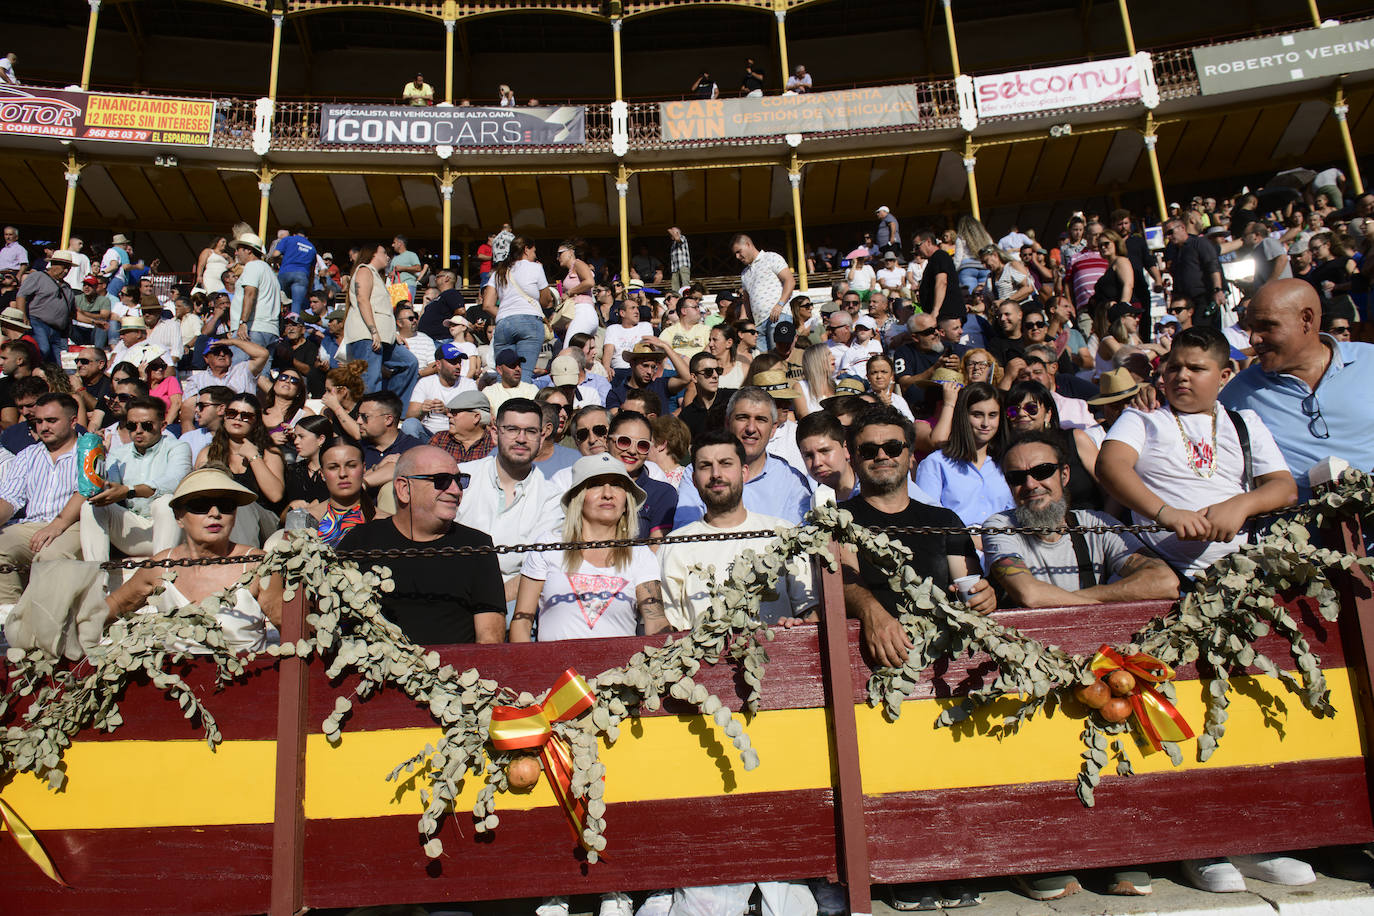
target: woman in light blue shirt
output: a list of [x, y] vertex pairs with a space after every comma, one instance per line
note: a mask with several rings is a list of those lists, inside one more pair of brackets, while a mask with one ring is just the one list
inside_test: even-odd
[[941, 451], [933, 452], [918, 465], [914, 479], [918, 486], [939, 500], [941, 505], [955, 512], [966, 525], [978, 525], [992, 515], [1013, 508], [1013, 500], [996, 459], [1000, 456], [1004, 440], [1000, 394], [998, 389], [984, 382], [976, 382], [963, 387], [956, 401], [950, 438]]

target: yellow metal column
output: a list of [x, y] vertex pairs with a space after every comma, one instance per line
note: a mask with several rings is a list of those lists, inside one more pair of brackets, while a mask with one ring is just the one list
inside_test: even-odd
[[944, 16], [947, 29], [948, 42], [951, 55], [952, 67], [954, 76], [958, 77], [961, 72], [951, 8], [951, 0], [943, 0]]
[[1159, 216], [1161, 223], [1168, 218], [1168, 211], [1156, 149], [1157, 136], [1152, 115], [1147, 112], [1143, 137], [1155, 192]]
[[971, 214], [975, 220], [981, 220], [981, 214], [975, 172], [976, 162], [976, 148], [973, 143], [971, 135], [966, 135], [965, 145], [962, 159], [966, 174]]
[[277, 174], [264, 166], [260, 169], [258, 185], [261, 194], [258, 224], [258, 236], [267, 244], [267, 232], [269, 213], [269, 201], [273, 180]]
[[442, 265], [446, 270], [451, 264], [451, 240], [452, 206], [451, 201], [455, 174], [445, 167], [440, 183], [440, 187], [442, 198]]
[[617, 18], [612, 20], [613, 38], [613, 58], [614, 80], [615, 100], [619, 101], [623, 99], [622, 72], [622, 46], [621, 42], [622, 20]]
[[1320, 27], [1321, 23], [1321, 20], [1316, 0], [1308, 0], [1309, 9], [1313, 22], [1314, 27]]
[[1344, 99], [1342, 81], [1338, 80], [1333, 101], [1333, 113], [1337, 120], [1339, 130], [1346, 155], [1350, 181], [1356, 196], [1364, 193], [1364, 188], [1360, 171], [1347, 120], [1348, 106]]
[[90, 13], [83, 62], [82, 76], [80, 84], [81, 90], [88, 90], [90, 81], [97, 28], [97, 23], [101, 0], [88, 0], [90, 8]]
[[458, 10], [456, 0], [445, 0], [442, 11], [442, 18], [446, 30], [445, 43], [445, 100], [449, 105], [453, 104], [454, 50], [454, 41]]
[[282, 28], [284, 20], [284, 12], [274, 12], [272, 16], [273, 24], [273, 40], [272, 45], [268, 97], [275, 101], [277, 91], [280, 55]]
[[785, 23], [786, 19], [786, 0], [774, 0], [775, 15], [777, 23], [777, 27], [781, 73], [781, 86], [785, 87], [791, 74], [789, 63], [788, 49]]
[[74, 154], [69, 154], [64, 175], [67, 187], [66, 191], [60, 240], [60, 248], [67, 249], [71, 234], [74, 214], [74, 207], [79, 176], [83, 166], [76, 158]]
[[628, 287], [630, 276], [630, 271], [627, 205], [628, 183], [630, 172], [622, 162], [617, 168], [615, 176], [618, 200], [620, 272], [621, 281]]
[[794, 230], [796, 238], [796, 282], [796, 291], [800, 292], [810, 287], [806, 267], [806, 249], [804, 241], [804, 233], [800, 191], [801, 173], [801, 165], [796, 154], [793, 152], [788, 171], [788, 175], [791, 188]]
[[1126, 40], [1128, 55], [1133, 57], [1137, 53], [1127, 4], [1127, 0], [1118, 0], [1120, 13]]
[[461, 268], [461, 285], [465, 287], [469, 284], [469, 266], [470, 254], [473, 250], [471, 240], [467, 238], [460, 239], [461, 254], [460, 258]]

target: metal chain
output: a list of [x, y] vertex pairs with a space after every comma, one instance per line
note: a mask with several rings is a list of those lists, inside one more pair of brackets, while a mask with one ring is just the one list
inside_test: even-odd
[[[347, 550], [336, 551], [338, 558], [365, 561], [386, 559], [443, 558], [512, 553], [608, 549], [619, 547], [658, 546], [687, 543], [760, 539], [775, 537], [775, 530], [763, 530], [675, 535], [657, 539], [653, 538], [459, 547], [442, 546], [401, 548], [371, 551]], [[873, 526], [869, 531], [892, 535], [974, 535], [1007, 534], [1129, 533], [1134, 534], [1169, 531], [1167, 526], [1156, 524], [1042, 527], [1020, 526]], [[185, 567], [244, 564], [245, 560], [242, 556], [168, 559], [131, 559], [101, 563], [101, 569], [181, 568]], [[1252, 528], [1255, 523], [1293, 514], [1303, 507], [1295, 507], [1252, 517], [1248, 522]], [[0, 563], [0, 574], [24, 571], [29, 566]]]

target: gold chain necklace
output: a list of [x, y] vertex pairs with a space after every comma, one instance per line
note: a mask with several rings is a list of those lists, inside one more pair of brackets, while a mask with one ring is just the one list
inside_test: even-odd
[[1208, 463], [1204, 473], [1195, 459], [1199, 449], [1206, 445], [1205, 439], [1201, 442], [1195, 443], [1186, 432], [1178, 414], [1172, 411], [1177, 426], [1183, 441], [1183, 445], [1187, 462], [1196, 476], [1206, 479], [1212, 478], [1215, 474], [1217, 462], [1217, 432], [1218, 424], [1216, 407], [1214, 406], [1212, 413], [1211, 448]]

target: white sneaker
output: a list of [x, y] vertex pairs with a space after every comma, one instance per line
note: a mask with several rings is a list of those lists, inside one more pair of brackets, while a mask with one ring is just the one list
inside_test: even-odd
[[631, 899], [628, 895], [620, 892], [610, 892], [602, 895], [599, 911], [599, 916], [633, 916], [634, 911]]
[[568, 897], [547, 897], [536, 909], [537, 916], [569, 916], [570, 910]]
[[644, 902], [637, 911], [635, 916], [667, 916], [672, 906], [674, 893], [670, 890], [658, 890], [649, 893]]
[[1215, 893], [1243, 892], [1247, 889], [1241, 872], [1224, 857], [1183, 861], [1182, 866], [1183, 874], [1188, 881], [1199, 889]]
[[1295, 886], [1313, 883], [1316, 879], [1315, 873], [1309, 864], [1299, 859], [1278, 854], [1259, 854], [1231, 856], [1230, 860], [1242, 875], [1275, 884]]

